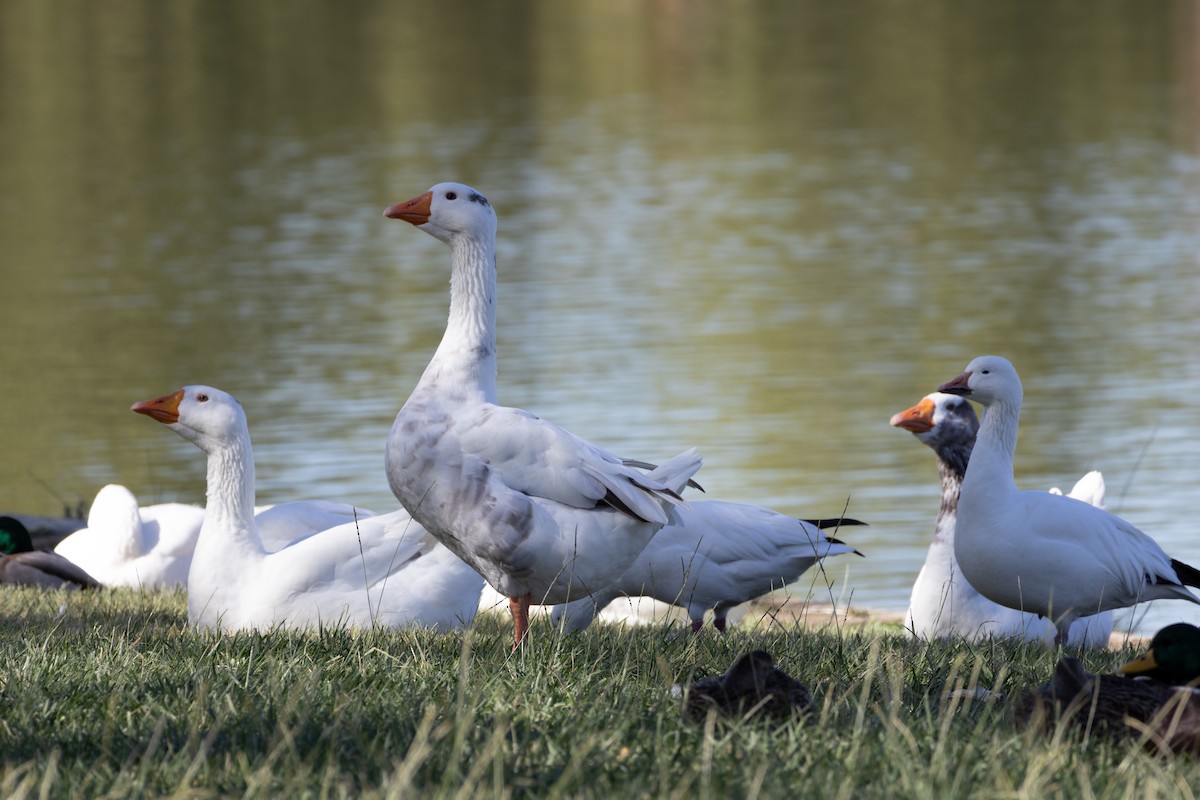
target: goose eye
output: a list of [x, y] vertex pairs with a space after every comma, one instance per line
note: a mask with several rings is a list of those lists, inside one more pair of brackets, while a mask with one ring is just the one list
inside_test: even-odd
[[457, 199], [457, 193], [452, 191], [447, 192], [445, 196], [447, 200], [452, 200], [452, 201]]
[[202, 393], [196, 396], [197, 402], [201, 402], [201, 403], [209, 401], [209, 395]]

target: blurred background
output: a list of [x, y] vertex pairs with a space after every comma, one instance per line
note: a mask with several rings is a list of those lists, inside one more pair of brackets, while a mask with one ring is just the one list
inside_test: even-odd
[[[986, 351], [1012, 359], [1027, 393], [1015, 468], [1022, 488], [1068, 487], [1089, 468], [1104, 471], [1112, 509], [1152, 534], [1173, 556], [1200, 566], [1196, 508], [1200, 495], [1200, 8], [1196, 3], [1114, 0], [710, 2], [602, 0], [475, 3], [188, 0], [11, 0], [0, 12], [0, 511], [54, 515], [88, 501], [105, 482], [126, 483], [144, 503], [204, 500], [203, 454], [128, 406], [193, 382], [228, 389], [246, 406], [256, 450], [260, 502], [329, 497], [386, 512], [396, 507], [382, 472], [384, 436], [444, 331], [450, 258], [444, 245], [380, 212], [442, 180], [463, 180], [485, 193], [499, 212], [500, 399], [543, 415], [623, 456], [656, 460], [697, 445], [707, 460], [699, 477], [711, 497], [763, 504], [800, 517], [848, 513], [872, 524], [843, 534], [868, 556], [826, 565], [839, 601], [902, 610], [933, 530], [939, 495], [934, 453], [887, 421]], [[1176, 602], [1121, 619], [1137, 630], [1200, 617], [1198, 607]]]

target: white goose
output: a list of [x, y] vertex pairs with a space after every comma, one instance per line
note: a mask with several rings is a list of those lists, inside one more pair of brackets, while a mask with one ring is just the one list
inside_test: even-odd
[[[1029, 640], [1053, 641], [1057, 630], [1050, 620], [994, 603], [979, 593], [963, 576], [954, 555], [955, 532], [960, 491], [980, 423], [970, 403], [956, 395], [933, 392], [911, 408], [893, 415], [890, 424], [908, 430], [937, 454], [941, 488], [941, 499], [933, 539], [911, 594], [905, 625], [912, 635], [922, 638], [959, 637], [970, 640], [988, 637], [1018, 637]], [[1067, 643], [1083, 647], [1106, 647], [1113, 628], [1111, 611], [1077, 619], [1071, 626]], [[1103, 508], [1104, 484], [1099, 472], [1091, 472], [1080, 479], [1070, 496]]]
[[938, 390], [974, 399], [987, 408], [961, 490], [954, 552], [966, 578], [983, 595], [1000, 604], [1036, 613], [1054, 620], [1057, 628], [1056, 644], [1065, 642], [1070, 626], [1078, 617], [1154, 599], [1181, 599], [1200, 604], [1200, 600], [1184, 586], [1200, 586], [1200, 571], [1168, 556], [1154, 540], [1121, 518], [1077, 500], [1045, 492], [1017, 490], [1012, 473], [1023, 389], [1013, 364], [999, 356], [982, 356], [973, 360], [962, 374]]
[[[1087, 473], [1078, 480], [1066, 495], [1102, 509], [1106, 509], [1106, 485], [1101, 472], [1094, 470]], [[1064, 493], [1057, 487], [1053, 487], [1048, 491], [1053, 494], [1061, 495]]]
[[587, 627], [598, 613], [619, 597], [648, 596], [686, 609], [694, 632], [701, 631], [706, 611], [713, 610], [713, 626], [724, 632], [727, 612], [735, 606], [791, 584], [821, 558], [858, 551], [836, 539], [826, 537], [821, 527], [861, 524], [854, 519], [803, 521], [763, 507], [717, 501], [700, 501], [676, 510], [673, 521], [661, 529], [619, 579], [590, 596], [555, 607], [550, 614], [553, 625], [571, 633]]
[[228, 630], [290, 628], [317, 626], [426, 626], [445, 631], [473, 620], [483, 579], [434, 539], [403, 510], [324, 530], [270, 553], [264, 548], [254, 516], [254, 463], [246, 419], [240, 404], [225, 392], [206, 386], [187, 386], [167, 396], [134, 404], [132, 409], [165, 424], [207, 454], [207, 507], [188, 576], [188, 620], [196, 627]]
[[[72, 533], [55, 547], [55, 552], [82, 568], [106, 586], [145, 589], [167, 589], [186, 585], [191, 562], [205, 513], [202, 507], [180, 503], [165, 503], [139, 507], [137, 499], [129, 489], [119, 484], [108, 484], [98, 492], [90, 507], [87, 527]], [[313, 499], [256, 508], [256, 523], [265, 549], [272, 552], [318, 531], [374, 515], [371, 511], [346, 504]]]
[[204, 508], [180, 503], [168, 503], [139, 507], [137, 499], [130, 490], [120, 484], [108, 484], [98, 492], [89, 509], [87, 526], [69, 535], [55, 547], [55, 551], [85, 570], [104, 585], [147, 589], [168, 588], [186, 584], [188, 568], [204, 516]]
[[496, 215], [488, 200], [470, 186], [442, 182], [413, 200], [387, 208], [385, 216], [409, 222], [451, 246], [452, 262], [450, 311], [447, 327], [437, 351], [393, 425], [385, 451], [389, 484], [400, 502], [435, 536], [479, 571], [496, 590], [508, 598], [514, 622], [514, 647], [525, 638], [530, 605], [566, 602], [595, 591], [617, 579], [669, 518], [669, 509], [682, 503], [680, 492], [702, 463], [695, 451], [687, 451], [646, 474], [592, 444], [528, 412], [498, 405], [496, 391]]

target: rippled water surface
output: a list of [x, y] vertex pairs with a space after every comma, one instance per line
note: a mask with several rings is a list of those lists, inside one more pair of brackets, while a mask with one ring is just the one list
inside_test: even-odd
[[[805, 517], [847, 511], [872, 525], [846, 534], [868, 557], [828, 564], [836, 595], [860, 605], [902, 609], [932, 531], [938, 496], [934, 455], [887, 420], [987, 351], [1011, 358], [1027, 389], [1016, 478], [1027, 489], [1069, 484], [1089, 468], [1104, 470], [1111, 507], [1152, 534], [1176, 557], [1200, 565], [1194, 510], [1200, 497], [1200, 161], [1197, 149], [1200, 23], [1192, 3], [739, 3], [536, 2], [489, 4], [259, 2], [89, 4], [25, 0], [0, 5], [0, 217], [1, 509], [54, 515], [112, 481], [127, 484], [146, 502], [203, 499], [200, 452], [128, 407], [188, 383], [212, 383], [237, 395], [250, 414], [262, 502], [329, 496], [385, 511], [395, 506], [382, 473], [382, 438], [440, 338], [447, 306], [448, 251], [438, 242], [380, 212], [442, 180], [462, 180], [484, 191], [500, 213], [500, 391], [503, 402], [532, 409], [623, 455], [659, 460], [693, 444], [707, 457], [701, 478], [710, 496], [762, 504]], [[1178, 618], [1200, 622], [1200, 611], [1175, 602], [1129, 622], [1145, 630]]]

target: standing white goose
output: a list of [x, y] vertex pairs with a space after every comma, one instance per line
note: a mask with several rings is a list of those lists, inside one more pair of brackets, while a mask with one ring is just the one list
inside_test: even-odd
[[442, 630], [463, 626], [474, 618], [482, 585], [481, 577], [429, 535], [403, 510], [327, 529], [270, 553], [264, 548], [255, 520], [254, 462], [245, 414], [233, 396], [212, 387], [188, 386], [163, 397], [134, 404], [132, 409], [164, 424], [207, 454], [207, 507], [188, 575], [188, 620], [196, 627], [228, 630], [290, 628], [317, 626], [424, 626]]
[[[911, 431], [917, 439], [936, 451], [941, 482], [941, 498], [933, 539], [913, 588], [904, 626], [915, 636], [929, 638], [954, 636], [970, 640], [987, 637], [1011, 637], [1051, 641], [1057, 633], [1051, 620], [994, 603], [979, 593], [963, 576], [953, 552], [960, 491], [980, 423], [970, 403], [960, 396], [933, 392], [911, 408], [893, 415], [890, 424]], [[1068, 643], [1084, 647], [1107, 647], [1113, 626], [1111, 611], [1078, 618], [1070, 627]], [[1080, 479], [1070, 496], [1103, 508], [1104, 484], [1099, 472], [1091, 472]]]
[[514, 621], [514, 647], [522, 641], [527, 630], [529, 605], [563, 603], [595, 591], [617, 579], [669, 518], [670, 507], [682, 503], [680, 492], [702, 463], [694, 450], [685, 452], [646, 474], [569, 432], [524, 410], [498, 405], [496, 391], [496, 214], [485, 197], [469, 186], [442, 182], [414, 199], [386, 209], [386, 217], [407, 221], [450, 246], [452, 262], [449, 322], [440, 344], [414, 391], [397, 416], [387, 442], [386, 467], [391, 490], [420, 523], [480, 572], [508, 600]]
[[698, 501], [675, 511], [676, 519], [659, 531], [619, 579], [590, 596], [553, 608], [550, 622], [570, 633], [587, 627], [598, 613], [619, 597], [648, 596], [686, 609], [694, 632], [701, 631], [705, 613], [712, 609], [714, 627], [724, 632], [727, 612], [735, 606], [791, 584], [820, 559], [836, 555], [860, 552], [840, 541], [826, 536], [821, 527], [861, 524], [855, 519], [802, 521], [764, 507], [718, 501]]
[[1065, 642], [1070, 626], [1078, 617], [1156, 599], [1183, 599], [1200, 604], [1200, 600], [1184, 586], [1200, 586], [1200, 571], [1168, 556], [1154, 540], [1124, 520], [1085, 503], [1047, 492], [1017, 490], [1014, 479], [1013, 466], [1023, 391], [1017, 372], [1009, 361], [996, 355], [974, 358], [964, 373], [938, 389], [975, 400], [987, 408], [961, 490], [954, 552], [966, 578], [983, 596], [1008, 607], [1028, 611], [1053, 619], [1057, 628], [1056, 644]]

